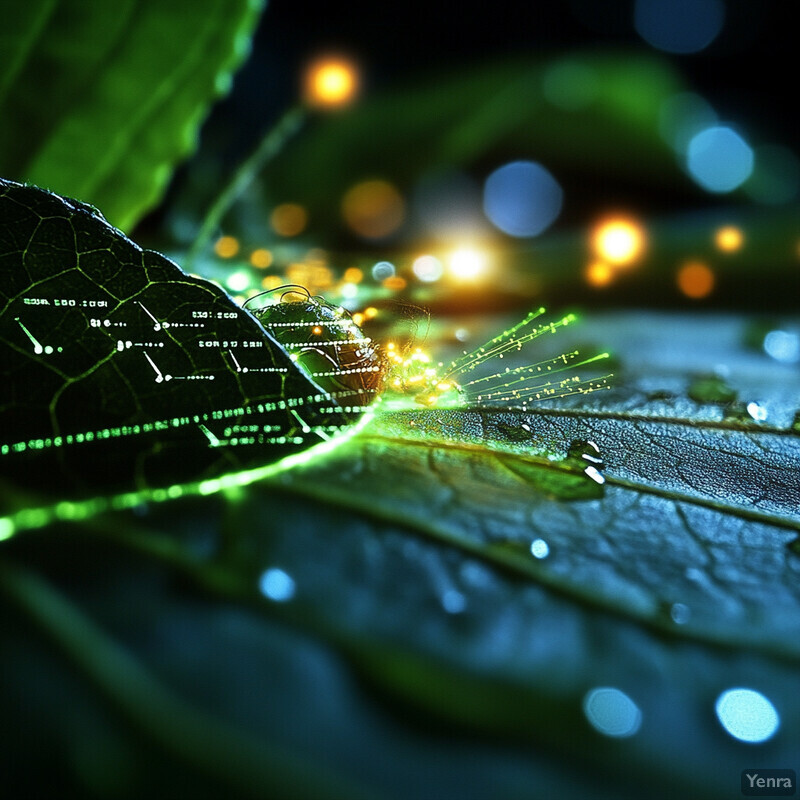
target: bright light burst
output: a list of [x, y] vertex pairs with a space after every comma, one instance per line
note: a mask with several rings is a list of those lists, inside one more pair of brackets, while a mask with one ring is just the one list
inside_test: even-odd
[[353, 100], [357, 93], [359, 84], [359, 72], [353, 61], [340, 56], [324, 56], [314, 60], [305, 70], [305, 99], [311, 105], [321, 107], [335, 107], [345, 105]]
[[628, 217], [613, 217], [603, 221], [594, 228], [591, 239], [593, 248], [596, 255], [600, 260], [615, 266], [623, 266], [630, 265], [640, 257], [644, 249], [646, 241], [644, 229], [638, 222]]

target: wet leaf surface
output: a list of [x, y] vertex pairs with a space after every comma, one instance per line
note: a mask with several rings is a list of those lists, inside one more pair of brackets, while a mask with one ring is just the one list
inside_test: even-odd
[[[378, 413], [366, 429], [324, 456], [262, 481], [220, 482], [205, 497], [195, 484], [175, 499], [143, 490], [134, 508], [107, 514], [78, 501], [69, 504], [44, 480], [21, 491], [15, 470], [4, 470], [3, 510], [29, 509], [1, 519], [1, 713], [17, 732], [3, 749], [7, 774], [32, 791], [55, 784], [65, 796], [127, 797], [161, 792], [198, 797], [508, 797], [729, 797], [738, 790], [742, 768], [794, 764], [800, 712], [796, 689], [800, 560], [787, 546], [800, 528], [796, 416], [800, 387], [797, 370], [745, 345], [749, 321], [738, 317], [617, 313], [589, 320], [561, 336], [565, 351], [577, 336], [613, 349], [618, 367], [613, 390], [522, 411], [507, 408]], [[720, 374], [739, 402], [767, 408], [767, 419], [744, 421], [719, 399], [690, 396], [697, 377]], [[719, 717], [714, 704], [729, 689], [746, 689], [764, 696], [776, 713], [777, 730], [752, 710]], [[3, 335], [21, 375], [44, 366], [13, 316]], [[42, 407], [32, 378], [30, 411], [40, 424]], [[174, 266], [155, 260], [163, 281], [175, 280]], [[137, 259], [156, 259], [128, 244]]]

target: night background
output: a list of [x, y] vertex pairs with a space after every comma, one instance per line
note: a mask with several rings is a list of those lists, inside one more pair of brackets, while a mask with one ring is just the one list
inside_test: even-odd
[[0, 36], [0, 501], [0, 760], [14, 796], [244, 798], [729, 798], [745, 795], [750, 774], [797, 782], [800, 710], [796, 686], [800, 647], [800, 133], [795, 122], [796, 28], [791, 4], [742, 0], [664, 0], [316, 5], [305, 0], [126, 0], [113, 9], [87, 0], [36, 1], [11, 10]]

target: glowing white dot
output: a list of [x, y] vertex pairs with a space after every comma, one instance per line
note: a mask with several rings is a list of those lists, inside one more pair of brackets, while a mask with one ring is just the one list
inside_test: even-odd
[[243, 271], [236, 271], [229, 275], [225, 280], [226, 285], [231, 291], [238, 292], [242, 292], [249, 288], [250, 284], [250, 277], [248, 273]]
[[800, 359], [800, 336], [796, 333], [779, 330], [773, 330], [768, 333], [764, 340], [763, 347], [766, 353], [775, 360], [785, 363], [797, 363]]
[[480, 252], [469, 248], [461, 248], [453, 253], [450, 258], [449, 264], [451, 272], [457, 277], [468, 280], [477, 277], [482, 271], [486, 261]]
[[380, 282], [395, 275], [395, 267], [391, 262], [385, 261], [379, 261], [372, 268], [372, 275], [375, 280]]
[[442, 263], [435, 257], [431, 255], [423, 255], [414, 260], [412, 270], [417, 278], [424, 282], [433, 282], [437, 281], [442, 277], [444, 270]]
[[285, 602], [291, 599], [295, 593], [295, 582], [293, 578], [283, 570], [278, 568], [270, 568], [263, 573], [259, 580], [259, 586], [261, 593], [269, 599], [278, 602]]
[[536, 538], [531, 544], [530, 551], [533, 556], [538, 559], [545, 559], [549, 554], [549, 546], [547, 542], [540, 538]]
[[641, 711], [631, 698], [618, 689], [610, 687], [598, 687], [588, 692], [583, 701], [583, 711], [591, 725], [599, 732], [609, 737], [622, 738], [634, 735], [639, 730], [642, 719]]
[[779, 714], [771, 702], [761, 693], [751, 689], [735, 688], [723, 692], [716, 701], [715, 708], [716, 714], [723, 727], [731, 736], [744, 742], [755, 743], [764, 742], [773, 736], [779, 728], [780, 722]]
[[548, 170], [536, 162], [516, 161], [502, 166], [489, 175], [484, 186], [484, 213], [497, 228], [510, 235], [518, 237], [530, 237], [540, 234], [550, 226], [560, 214], [563, 202], [562, 188]]
[[754, 401], [747, 404], [746, 409], [748, 413], [753, 419], [754, 421], [761, 422], [765, 421], [768, 416], [767, 408], [763, 405]]
[[695, 135], [689, 143], [687, 157], [687, 167], [693, 179], [704, 188], [711, 192], [722, 193], [729, 192], [737, 188], [749, 178], [753, 170], [754, 160], [753, 150], [737, 132], [727, 126], [712, 126]]
[[637, 32], [650, 45], [663, 51], [679, 54], [696, 53], [706, 48], [719, 34], [724, 23], [725, 9], [721, 0], [636, 0], [634, 15], [634, 24]]
[[347, 282], [342, 284], [340, 288], [340, 292], [341, 296], [347, 299], [352, 299], [356, 297], [358, 293], [358, 287], [356, 283]]

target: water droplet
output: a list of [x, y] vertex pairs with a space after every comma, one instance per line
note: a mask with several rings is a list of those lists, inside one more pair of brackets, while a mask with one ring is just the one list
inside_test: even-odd
[[752, 419], [757, 422], [763, 422], [767, 419], [768, 413], [767, 408], [762, 404], [754, 401], [747, 404], [746, 409]]
[[632, 736], [639, 730], [642, 719], [641, 711], [630, 697], [618, 689], [611, 687], [597, 687], [587, 693], [583, 701], [583, 711], [591, 725], [600, 733], [610, 737], [621, 738]]
[[296, 587], [294, 579], [287, 573], [283, 570], [278, 568], [271, 568], [263, 572], [259, 579], [259, 588], [262, 594], [269, 599], [278, 602], [285, 602], [292, 599], [295, 594]]
[[586, 476], [597, 484], [602, 486], [605, 482], [605, 478], [600, 471], [605, 468], [605, 464], [601, 455], [599, 447], [593, 441], [587, 440], [577, 439], [572, 441], [568, 449], [567, 460], [572, 460], [578, 462], [584, 467], [583, 471]]
[[531, 542], [530, 551], [533, 556], [538, 559], [543, 559], [549, 556], [550, 550], [548, 543], [539, 537]]
[[691, 609], [685, 604], [677, 602], [679, 603], [674, 603], [670, 606], [669, 613], [672, 620], [675, 624], [682, 625], [687, 623], [691, 616]]
[[466, 597], [460, 592], [453, 589], [449, 589], [442, 594], [441, 601], [442, 606], [447, 613], [452, 614], [458, 614], [464, 611], [466, 607]]
[[498, 421], [497, 426], [498, 430], [507, 441], [518, 443], [531, 441], [531, 434], [530, 427], [524, 424], [519, 425], [511, 424], [502, 421]]
[[733, 737], [747, 743], [760, 743], [768, 740], [775, 734], [780, 725], [780, 717], [773, 704], [760, 692], [745, 688], [732, 688], [722, 693], [718, 698], [715, 705], [716, 714], [722, 726]]

